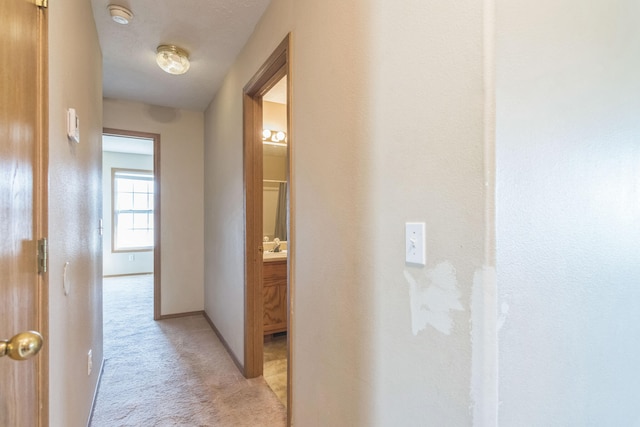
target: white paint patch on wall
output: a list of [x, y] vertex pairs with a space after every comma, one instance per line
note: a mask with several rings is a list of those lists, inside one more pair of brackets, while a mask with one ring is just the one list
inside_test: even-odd
[[502, 426], [640, 426], [638, 399], [640, 339], [640, 212], [631, 201], [637, 201], [640, 178], [639, 114], [640, 110], [640, 34], [637, 23], [640, 7], [638, 0], [582, 2], [578, 0], [544, 0], [533, 3], [522, 0], [497, 2], [496, 15], [496, 89], [496, 186], [496, 267], [498, 274], [498, 295], [506, 321], [499, 320], [499, 421]]
[[509, 305], [507, 302], [503, 301], [501, 305], [501, 310], [497, 323], [497, 330], [500, 331], [504, 325], [507, 319], [509, 312]]
[[495, 267], [484, 267], [475, 271], [472, 288], [471, 313], [472, 367], [470, 397], [474, 426], [497, 426], [498, 402], [498, 385], [497, 381], [498, 361], [498, 346], [496, 321], [497, 313], [497, 279]]
[[453, 320], [450, 314], [451, 310], [465, 311], [460, 302], [460, 294], [454, 267], [450, 262], [445, 261], [428, 270], [417, 280], [405, 269], [404, 274], [405, 278], [410, 287], [410, 300], [412, 323], [412, 331], [415, 336], [429, 325], [446, 335], [450, 335], [453, 325]]

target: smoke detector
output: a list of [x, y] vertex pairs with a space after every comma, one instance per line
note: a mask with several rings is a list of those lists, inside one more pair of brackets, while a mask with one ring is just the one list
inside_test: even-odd
[[128, 9], [122, 6], [112, 4], [108, 6], [111, 17], [115, 22], [119, 24], [124, 25], [128, 24], [133, 18], [133, 13]]

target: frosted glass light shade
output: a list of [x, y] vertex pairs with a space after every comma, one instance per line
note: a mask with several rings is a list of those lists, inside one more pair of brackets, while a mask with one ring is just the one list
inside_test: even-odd
[[187, 72], [190, 66], [189, 57], [188, 52], [174, 45], [159, 45], [157, 51], [156, 60], [161, 69], [170, 74], [177, 75], [183, 74]]

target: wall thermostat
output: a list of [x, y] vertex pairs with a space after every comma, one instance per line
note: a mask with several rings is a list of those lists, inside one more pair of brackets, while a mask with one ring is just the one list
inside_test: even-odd
[[79, 144], [79, 119], [74, 108], [69, 108], [67, 111], [67, 134], [69, 139]]

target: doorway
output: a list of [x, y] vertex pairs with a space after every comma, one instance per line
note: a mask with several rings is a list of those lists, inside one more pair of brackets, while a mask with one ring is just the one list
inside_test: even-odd
[[262, 228], [263, 240], [263, 332], [264, 336], [263, 355], [263, 377], [282, 403], [287, 406], [287, 289], [288, 285], [287, 262], [288, 215], [287, 192], [289, 173], [287, 127], [287, 76], [283, 76], [262, 98], [263, 116], [262, 155], [263, 163], [263, 224]]
[[160, 181], [160, 135], [156, 134], [112, 129], [103, 129], [103, 191], [104, 197], [103, 210], [103, 269], [105, 277], [116, 277], [138, 275], [153, 275], [153, 320], [159, 320], [161, 315], [160, 274]]
[[[264, 323], [271, 314], [265, 311], [265, 302], [274, 303], [280, 298], [284, 309], [286, 340], [286, 358], [287, 362], [286, 397], [288, 420], [290, 426], [292, 409], [292, 381], [293, 361], [291, 356], [293, 324], [292, 310], [294, 251], [294, 203], [293, 196], [294, 180], [292, 174], [291, 95], [290, 62], [290, 36], [288, 35], [281, 43], [244, 88], [243, 99], [244, 119], [244, 165], [246, 246], [245, 263], [245, 338], [244, 373], [247, 378], [258, 377], [264, 373], [264, 344], [265, 334], [282, 333], [281, 327], [275, 318], [274, 324]], [[277, 254], [276, 227], [272, 239], [269, 234], [265, 234], [264, 195], [267, 182], [278, 185], [278, 198], [282, 194], [283, 202], [277, 204], [286, 206], [286, 216], [277, 222], [284, 223], [286, 242], [280, 242], [280, 251], [287, 249], [286, 257]], [[285, 130], [264, 127], [265, 97], [279, 83], [283, 88], [286, 104], [283, 108], [286, 117]], [[265, 145], [284, 148], [284, 179], [269, 179], [265, 177]], [[285, 289], [280, 288], [282, 274], [275, 271], [273, 264], [265, 262], [270, 257], [280, 257], [284, 259]], [[275, 284], [272, 289], [266, 290], [265, 284]]]

